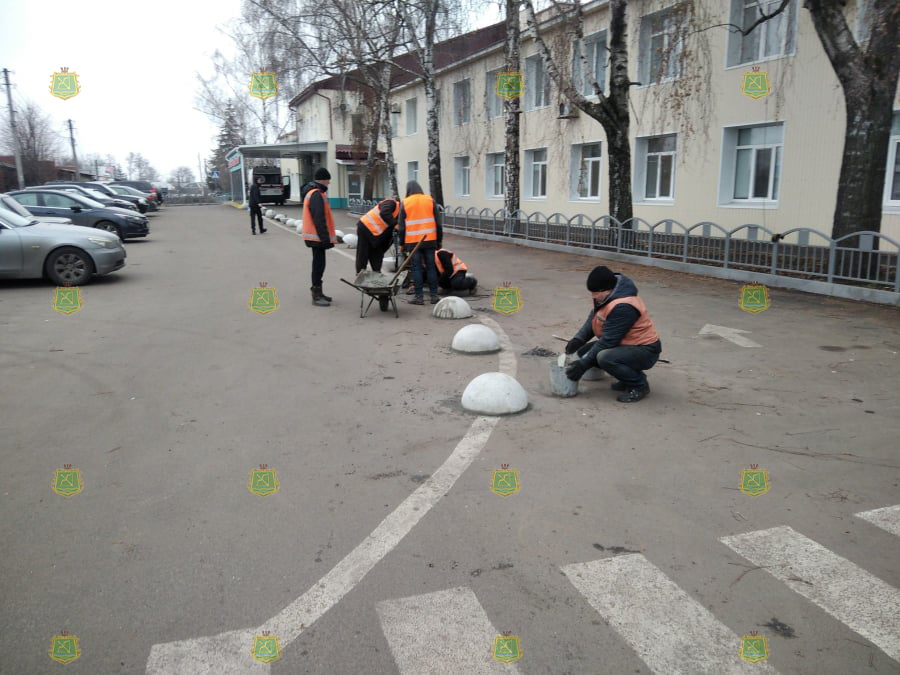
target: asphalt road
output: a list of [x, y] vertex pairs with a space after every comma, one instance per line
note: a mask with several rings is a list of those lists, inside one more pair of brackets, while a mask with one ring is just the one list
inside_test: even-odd
[[[84, 309], [67, 316], [52, 309], [53, 286], [38, 281], [0, 282], [0, 495], [4, 516], [0, 525], [0, 673], [493, 673], [900, 673], [900, 355], [900, 310], [773, 289], [771, 307], [754, 315], [739, 309], [741, 284], [610, 262], [635, 280], [663, 339], [663, 362], [649, 372], [652, 396], [636, 404], [618, 404], [607, 380], [581, 383], [578, 397], [560, 400], [549, 391], [548, 358], [528, 352], [561, 349], [552, 334], [572, 336], [591, 307], [583, 281], [598, 259], [449, 236], [445, 239], [481, 281], [473, 320], [444, 322], [401, 298], [399, 319], [374, 309], [360, 320], [358, 293], [337, 279], [353, 277], [353, 261], [330, 250], [324, 285], [333, 307], [310, 305], [309, 252], [296, 234], [272, 223], [266, 235], [250, 236], [246, 212], [216, 206], [167, 208], [153, 219], [148, 240], [127, 242], [127, 268], [83, 287]], [[510, 369], [529, 393], [530, 408], [517, 416], [482, 419], [461, 409], [461, 392], [475, 375]], [[448, 348], [456, 330], [475, 320], [495, 326], [508, 346], [500, 355], [463, 356]], [[491, 290], [505, 282], [521, 289], [522, 309], [508, 317], [491, 310]], [[252, 640], [264, 630], [279, 638], [280, 659], [266, 667], [251, 658]], [[78, 638], [80, 657], [65, 666], [50, 659], [51, 640], [63, 630]], [[521, 490], [506, 498], [490, 492], [492, 472], [505, 464], [519, 472]], [[249, 311], [250, 290], [262, 282], [277, 290], [279, 308], [266, 316]], [[68, 498], [53, 492], [54, 474], [67, 464], [81, 472], [84, 490]], [[249, 491], [250, 472], [262, 464], [277, 471], [278, 491], [264, 498]], [[740, 492], [741, 472], [754, 464], [768, 472], [769, 491], [754, 498]], [[769, 658], [754, 665], [738, 658], [743, 636], [766, 636]], [[503, 631], [518, 639], [521, 658], [504, 666], [490, 652]], [[708, 325], [739, 329], [760, 347], [744, 347], [701, 330]]]

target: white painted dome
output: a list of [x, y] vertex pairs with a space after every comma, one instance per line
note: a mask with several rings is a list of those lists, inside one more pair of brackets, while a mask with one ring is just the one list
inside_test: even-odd
[[451, 346], [453, 350], [466, 353], [490, 353], [499, 351], [501, 347], [498, 336], [488, 327], [482, 324], [470, 324], [462, 328], [455, 334]]
[[439, 301], [435, 306], [433, 312], [434, 317], [442, 319], [463, 319], [473, 316], [473, 311], [467, 302], [461, 298], [454, 296], [447, 296]]
[[528, 398], [525, 389], [512, 377], [503, 373], [495, 372], [490, 372], [478, 376], [469, 383], [462, 396], [462, 405], [467, 410], [481, 414], [490, 415], [501, 415], [519, 412], [525, 409], [528, 405]]

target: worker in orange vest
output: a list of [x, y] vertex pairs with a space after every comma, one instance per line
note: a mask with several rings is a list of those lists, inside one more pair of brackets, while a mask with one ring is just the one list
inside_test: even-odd
[[[644, 371], [655, 366], [661, 352], [661, 340], [633, 281], [624, 275], [615, 273], [605, 266], [598, 266], [588, 275], [587, 286], [595, 305], [583, 326], [565, 348], [567, 354], [577, 353], [579, 357], [565, 372], [568, 378], [577, 382], [586, 371], [595, 366], [614, 376], [617, 380], [610, 388], [621, 393], [616, 399], [621, 402], [637, 402], [651, 393]], [[588, 342], [593, 335], [597, 340]]]
[[325, 251], [337, 243], [336, 231], [330, 205], [326, 194], [331, 177], [327, 169], [321, 166], [314, 174], [314, 181], [304, 186], [301, 191], [301, 198], [303, 202], [303, 213], [301, 235], [307, 247], [312, 248], [312, 303], [317, 306], [330, 306], [332, 298], [323, 294], [322, 281], [326, 265]]
[[424, 236], [424, 241], [413, 258], [412, 263], [413, 284], [415, 296], [411, 304], [424, 305], [423, 284], [423, 260], [426, 270], [430, 293], [431, 304], [435, 304], [439, 301], [437, 281], [438, 277], [434, 259], [434, 252], [442, 247], [442, 231], [441, 216], [438, 206], [432, 197], [423, 194], [421, 186], [415, 181], [408, 181], [406, 188], [406, 196], [400, 208], [398, 227], [401, 239], [407, 252], [411, 252]]
[[400, 209], [400, 198], [384, 199], [360, 218], [357, 224], [357, 233], [358, 237], [356, 257], [356, 270], [357, 274], [370, 265], [373, 271], [380, 273], [385, 252], [390, 248]]
[[468, 267], [451, 251], [443, 248], [435, 252], [434, 257], [436, 267], [439, 275], [438, 283], [444, 294], [454, 291], [468, 290], [470, 295], [474, 295], [477, 287], [477, 279], [472, 276], [467, 276]]

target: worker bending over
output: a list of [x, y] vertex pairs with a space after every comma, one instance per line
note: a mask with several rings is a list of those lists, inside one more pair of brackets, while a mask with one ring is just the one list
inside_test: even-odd
[[356, 256], [356, 270], [357, 274], [370, 265], [373, 271], [381, 272], [384, 255], [392, 244], [394, 229], [396, 225], [400, 209], [400, 202], [399, 198], [383, 200], [360, 218], [357, 224], [357, 232], [358, 238]]
[[442, 248], [435, 252], [434, 259], [438, 274], [438, 284], [444, 294], [454, 291], [461, 291], [468, 290], [470, 295], [474, 295], [477, 287], [477, 279], [472, 276], [467, 276], [467, 266], [452, 251]]

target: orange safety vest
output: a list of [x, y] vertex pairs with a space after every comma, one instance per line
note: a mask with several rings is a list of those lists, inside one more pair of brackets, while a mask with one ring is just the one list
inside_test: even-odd
[[417, 244], [424, 234], [426, 242], [437, 240], [437, 226], [434, 215], [434, 200], [429, 196], [421, 194], [409, 195], [404, 201], [405, 221], [405, 244]]
[[[451, 277], [460, 271], [467, 271], [467, 266], [451, 251], [445, 251], [451, 254], [453, 270], [450, 275]], [[444, 276], [444, 270], [438, 255], [439, 251], [436, 251], [434, 257], [439, 276]]]
[[325, 195], [324, 191], [318, 188], [313, 188], [305, 195], [303, 206], [303, 213], [301, 233], [302, 239], [306, 241], [321, 242], [309, 208], [309, 202], [313, 194], [318, 192], [322, 197], [324, 203], [326, 222], [331, 244], [337, 244], [337, 239], [333, 217], [328, 199]]
[[603, 322], [614, 308], [620, 304], [629, 304], [639, 311], [639, 317], [620, 342], [620, 346], [635, 346], [652, 344], [659, 340], [658, 334], [642, 299], [637, 296], [630, 296], [616, 299], [605, 305], [596, 313], [592, 323], [593, 332], [599, 339], [602, 335]]
[[[375, 237], [381, 235], [389, 226], [385, 223], [380, 214], [381, 207], [387, 199], [382, 201], [360, 218], [360, 220], [371, 233]], [[399, 212], [400, 206], [399, 201], [396, 201], [393, 216], [396, 221]]]

